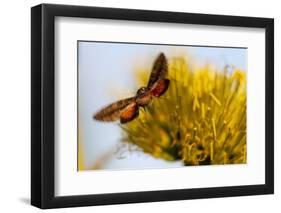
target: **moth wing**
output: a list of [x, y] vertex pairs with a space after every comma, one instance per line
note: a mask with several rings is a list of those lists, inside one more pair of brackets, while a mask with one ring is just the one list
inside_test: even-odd
[[120, 116], [120, 120], [121, 124], [123, 124], [131, 121], [136, 118], [139, 114], [138, 104], [135, 101], [131, 103], [123, 109], [121, 114]]
[[169, 86], [170, 80], [166, 79], [160, 79], [162, 80], [158, 80], [152, 87], [150, 91], [151, 94], [156, 97], [159, 97], [164, 94], [167, 90]]
[[115, 121], [119, 119], [121, 115], [123, 109], [125, 109], [131, 103], [135, 101], [135, 97], [131, 97], [133, 98], [129, 98], [118, 101], [111, 104], [105, 107], [95, 114], [93, 117], [96, 120], [109, 122], [111, 121]]
[[164, 54], [162, 53], [161, 52], [155, 61], [153, 65], [149, 80], [147, 87], [150, 88], [152, 87], [154, 83], [161, 79], [163, 79], [166, 75], [168, 69], [167, 60]]

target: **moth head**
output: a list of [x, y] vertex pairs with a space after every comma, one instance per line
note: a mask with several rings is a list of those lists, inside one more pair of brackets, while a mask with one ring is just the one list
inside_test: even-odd
[[139, 96], [143, 95], [144, 94], [148, 91], [148, 88], [144, 87], [140, 87], [142, 88], [138, 89], [137, 94]]

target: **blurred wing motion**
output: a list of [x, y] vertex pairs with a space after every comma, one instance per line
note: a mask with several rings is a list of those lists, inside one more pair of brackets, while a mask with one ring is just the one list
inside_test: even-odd
[[131, 97], [133, 98], [129, 98], [118, 101], [111, 104], [101, 110], [94, 115], [94, 119], [102, 121], [115, 121], [122, 117], [121, 116], [121, 114], [124, 118], [123, 119], [124, 121], [130, 119], [128, 115], [130, 114], [134, 114], [131, 112], [132, 113], [127, 112], [130, 111], [133, 105], [131, 104], [135, 103], [135, 97]]
[[167, 60], [164, 54], [162, 53], [161, 52], [155, 61], [153, 65], [153, 67], [150, 76], [147, 88], [152, 88], [157, 81], [161, 79], [164, 79], [168, 69]]
[[160, 79], [162, 80], [158, 80], [152, 87], [150, 91], [151, 94], [156, 97], [159, 97], [165, 93], [169, 86], [170, 80], [166, 79]]

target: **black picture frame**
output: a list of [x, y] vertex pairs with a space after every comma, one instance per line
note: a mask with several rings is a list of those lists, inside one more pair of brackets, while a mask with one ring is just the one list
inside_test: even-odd
[[[264, 18], [200, 14], [156, 11], [119, 9], [96, 7], [74, 6], [46, 4], [42, 4], [31, 8], [31, 124], [31, 204], [43, 209], [50, 208], [69, 207], [113, 204], [147, 202], [189, 199], [208, 198], [269, 194], [274, 193], [274, 19]], [[54, 153], [55, 148], [54, 144], [55, 140], [55, 83], [54, 52], [54, 21], [57, 16], [91, 18], [153, 22], [209, 25], [246, 27], [255, 28], [261, 28], [265, 29], [266, 35], [265, 62], [266, 108], [265, 113], [266, 117], [265, 132], [265, 184], [257, 185], [235, 186], [216, 187], [212, 188], [184, 189], [157, 191], [85, 195], [62, 196], [56, 197], [54, 193], [55, 186]]]

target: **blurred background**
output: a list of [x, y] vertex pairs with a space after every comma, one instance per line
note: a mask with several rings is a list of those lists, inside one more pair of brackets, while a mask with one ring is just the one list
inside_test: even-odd
[[210, 63], [221, 70], [227, 65], [247, 70], [247, 48], [241, 48], [211, 47], [189, 46], [179, 46], [159, 45], [141, 44], [113, 43], [78, 41], [78, 85], [79, 89], [78, 100], [79, 104], [78, 117], [79, 140], [78, 149], [78, 166], [79, 170], [105, 169], [117, 170], [122, 169], [139, 169], [176, 167], [183, 166], [181, 162], [170, 162], [155, 158], [142, 152], [134, 151], [136, 147], [129, 147], [121, 143], [122, 132], [117, 122], [113, 122], [105, 123], [96, 121], [92, 119], [93, 114], [105, 106], [117, 100], [129, 97], [134, 96], [137, 90], [135, 75], [137, 69], [151, 70], [153, 62], [160, 52], [165, 53], [167, 59], [177, 56], [185, 56], [192, 57], [192, 64], [201, 65]]

